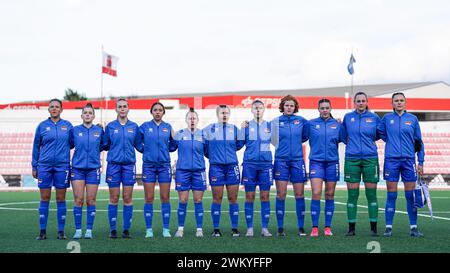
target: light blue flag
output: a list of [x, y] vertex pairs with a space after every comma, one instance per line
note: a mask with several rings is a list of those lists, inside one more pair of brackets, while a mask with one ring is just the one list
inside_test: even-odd
[[353, 63], [357, 62], [356, 61], [352, 53], [351, 55], [348, 66], [347, 67], [348, 71], [350, 75], [353, 75], [354, 73]]

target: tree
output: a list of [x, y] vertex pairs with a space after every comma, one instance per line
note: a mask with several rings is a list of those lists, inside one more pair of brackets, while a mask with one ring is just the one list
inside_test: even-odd
[[87, 98], [84, 93], [81, 94], [77, 93], [79, 92], [70, 88], [67, 88], [65, 91], [64, 100], [71, 101], [82, 101], [87, 100]]

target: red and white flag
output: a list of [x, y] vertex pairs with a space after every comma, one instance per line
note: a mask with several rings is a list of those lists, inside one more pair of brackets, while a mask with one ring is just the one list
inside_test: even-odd
[[103, 73], [108, 74], [115, 77], [117, 76], [117, 63], [119, 58], [113, 55], [108, 54], [105, 52], [103, 52], [102, 72]]

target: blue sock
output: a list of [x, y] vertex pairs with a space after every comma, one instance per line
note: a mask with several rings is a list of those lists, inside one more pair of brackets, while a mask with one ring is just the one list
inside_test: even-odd
[[64, 230], [66, 219], [67, 210], [66, 205], [66, 201], [60, 201], [62, 202], [57, 202], [57, 211], [58, 227], [58, 231], [64, 231]]
[[395, 213], [397, 196], [398, 196], [397, 192], [387, 192], [387, 198], [385, 208], [385, 220], [386, 226], [392, 226]]
[[261, 203], [261, 210], [262, 224], [262, 228], [268, 228], [268, 225], [270, 217], [270, 201], [264, 201], [262, 202]]
[[252, 202], [245, 202], [245, 216], [246, 220], [247, 228], [252, 228], [253, 226], [253, 221], [254, 207], [254, 203]]
[[82, 229], [82, 219], [83, 207], [75, 206], [73, 207], [73, 211], [75, 227], [78, 231], [78, 229]]
[[405, 191], [405, 196], [407, 204], [407, 210], [410, 223], [411, 226], [417, 225], [417, 208], [414, 207], [414, 200], [413, 191]]
[[332, 200], [326, 200], [325, 203], [325, 226], [327, 227], [331, 227], [332, 220], [334, 212], [334, 199], [330, 199]]
[[311, 212], [312, 226], [314, 227], [318, 227], [321, 208], [320, 200], [311, 200], [310, 208]]
[[92, 230], [95, 218], [96, 212], [96, 206], [94, 205], [88, 205], [87, 208], [87, 217], [86, 222], [87, 220], [87, 224], [86, 228]]
[[131, 226], [133, 213], [133, 205], [124, 205], [123, 208], [123, 229], [125, 230], [129, 230]]
[[118, 205], [109, 204], [108, 207], [108, 216], [110, 228], [111, 232], [113, 230], [117, 230], [117, 221], [118, 209]]
[[221, 204], [212, 203], [211, 208], [211, 212], [213, 224], [214, 229], [219, 229], [220, 224], [221, 208]]
[[201, 202], [197, 203], [194, 203], [195, 215], [196, 222], [197, 224], [197, 228], [202, 228], [203, 226], [203, 212], [204, 214], [203, 203]]
[[276, 199], [276, 215], [278, 228], [282, 228], [284, 227], [284, 223], [285, 205], [285, 200], [281, 200], [277, 198]]
[[304, 226], [305, 207], [305, 199], [303, 198], [300, 198], [296, 199], [296, 211], [298, 224], [298, 228], [303, 228]]
[[39, 214], [39, 219], [40, 229], [42, 230], [46, 230], [48, 220], [49, 208], [49, 202], [47, 201], [40, 201], [40, 205], [38, 210]]
[[145, 203], [144, 206], [144, 217], [147, 230], [148, 229], [152, 228], [153, 209], [153, 204], [151, 203]]
[[162, 203], [161, 205], [161, 208], [163, 224], [163, 228], [168, 229], [169, 229], [170, 222], [171, 206], [170, 202], [166, 203]]
[[180, 227], [184, 227], [185, 223], [187, 207], [187, 203], [183, 203], [179, 202], [178, 211], [178, 226]]
[[232, 229], [236, 229], [238, 227], [239, 209], [239, 204], [237, 203], [233, 203], [235, 204], [229, 204], [229, 212], [230, 216], [231, 224]]

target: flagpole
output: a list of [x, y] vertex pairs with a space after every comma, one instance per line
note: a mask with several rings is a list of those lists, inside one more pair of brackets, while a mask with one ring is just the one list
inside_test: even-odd
[[[355, 108], [354, 107], [353, 96], [354, 98], [354, 77], [353, 79], [354, 71], [351, 75], [351, 97], [350, 95], [351, 101], [351, 109]], [[351, 55], [352, 57], [353, 55], [353, 48], [352, 46]]]
[[[102, 50], [101, 54], [102, 62], [101, 66], [102, 68], [100, 72], [101, 72], [101, 87], [100, 106], [100, 123], [103, 128], [105, 128], [105, 125], [103, 119], [103, 73], [103, 58], [104, 48], [102, 44], [101, 48]], [[101, 175], [103, 175], [105, 168], [105, 152], [102, 152], [101, 155]]]

